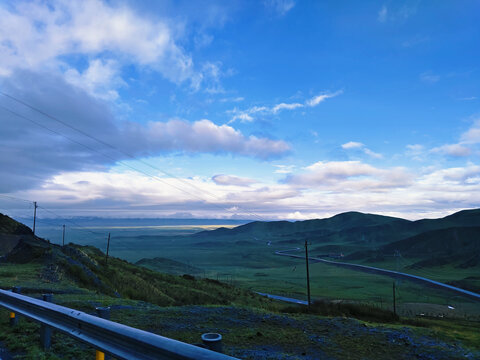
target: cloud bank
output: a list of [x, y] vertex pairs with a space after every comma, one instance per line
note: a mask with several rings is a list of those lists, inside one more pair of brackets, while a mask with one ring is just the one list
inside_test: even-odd
[[0, 104], [36, 122], [32, 123], [0, 108], [2, 119], [0, 123], [0, 141], [4, 147], [10, 150], [0, 155], [0, 167], [10, 176], [0, 179], [0, 192], [7, 192], [30, 187], [59, 172], [90, 169], [96, 168], [100, 170], [117, 162], [130, 158], [124, 154], [129, 154], [135, 157], [142, 157], [175, 152], [185, 154], [206, 153], [253, 157], [263, 160], [282, 156], [290, 151], [290, 146], [284, 141], [246, 135], [228, 125], [218, 125], [207, 119], [190, 122], [182, 119], [171, 119], [167, 121], [151, 121], [145, 124], [141, 124], [130, 121], [119, 122], [112, 113], [109, 106], [104, 102], [91, 96], [83, 90], [73, 86], [60, 77], [23, 71], [17, 71], [14, 76], [4, 80], [1, 84], [2, 91], [13, 95], [74, 127], [84, 133], [90, 134], [113, 147], [97, 142], [70, 128], [37, 113], [5, 97], [1, 97]]
[[74, 70], [66, 62], [62, 61], [62, 57], [79, 54], [86, 55], [93, 59], [88, 68], [99, 66], [99, 59], [107, 58], [106, 63], [114, 59], [126, 64], [137, 64], [150, 67], [172, 82], [179, 83], [189, 80], [194, 87], [199, 86], [202, 76], [195, 68], [192, 58], [177, 44], [174, 28], [165, 20], [152, 21], [140, 16], [130, 8], [124, 5], [114, 5], [96, 0], [77, 1], [27, 2], [20, 1], [11, 6], [0, 6], [0, 54], [0, 75], [8, 75], [18, 68], [34, 70], [42, 69], [46, 67], [64, 69], [67, 76], [75, 78]]

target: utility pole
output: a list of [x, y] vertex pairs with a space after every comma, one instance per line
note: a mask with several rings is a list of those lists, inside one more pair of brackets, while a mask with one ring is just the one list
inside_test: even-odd
[[308, 252], [308, 244], [306, 239], [305, 242], [305, 252], [306, 266], [307, 284], [308, 303], [308, 307], [310, 308], [311, 302], [310, 290], [309, 271]]
[[109, 248], [110, 238], [110, 232], [108, 235], [107, 245], [106, 256], [105, 261], [105, 265], [108, 265]]
[[35, 234], [36, 220], [36, 215], [37, 203], [36, 201], [32, 204], [34, 204], [34, 212], [33, 227], [33, 235], [35, 238]]
[[63, 225], [63, 231], [62, 242], [62, 246], [64, 246], [65, 238], [65, 225]]
[[395, 287], [395, 280], [393, 283], [393, 310], [395, 317], [396, 315], [396, 302]]

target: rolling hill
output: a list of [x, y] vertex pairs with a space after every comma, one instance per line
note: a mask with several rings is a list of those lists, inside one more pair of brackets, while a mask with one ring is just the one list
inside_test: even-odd
[[[285, 221], [259, 222], [252, 222], [232, 229], [222, 228], [210, 231], [202, 231], [190, 237], [191, 241], [205, 244], [208, 240], [214, 245], [220, 241], [229, 243], [241, 241], [272, 242], [280, 246], [299, 245], [307, 239], [311, 244], [314, 251], [339, 251], [351, 255], [351, 259], [356, 259], [368, 255], [368, 251], [378, 251], [381, 247], [383, 252], [392, 251], [387, 245], [425, 233], [444, 230], [451, 228], [457, 228], [474, 227], [480, 225], [480, 209], [466, 210], [438, 219], [426, 219], [413, 221], [392, 217], [354, 212], [348, 212], [336, 215], [330, 218], [291, 222]], [[430, 236], [436, 236], [427, 234], [417, 239], [421, 241]], [[450, 250], [456, 252], [459, 247]], [[413, 244], [407, 241], [403, 244]]]

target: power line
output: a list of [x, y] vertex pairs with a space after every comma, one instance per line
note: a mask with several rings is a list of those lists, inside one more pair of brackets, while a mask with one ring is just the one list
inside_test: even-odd
[[[101, 236], [106, 235], [103, 233], [95, 232], [71, 220], [63, 218], [62, 216], [44, 207], [40, 206], [37, 205], [36, 207], [61, 219], [71, 224], [75, 227], [75, 229], [82, 231], [86, 231], [94, 235]], [[25, 202], [31, 204], [35, 204], [35, 201], [25, 199], [11, 196], [7, 195], [0, 194], [0, 197], [6, 198], [19, 201]], [[38, 218], [36, 220], [37, 223], [41, 223], [46, 224], [46, 220], [45, 222], [44, 219]]]
[[13, 96], [0, 91], [0, 94], [29, 108], [43, 115], [52, 120], [56, 121], [69, 128], [93, 140], [118, 152], [130, 158], [150, 167], [155, 170], [159, 171], [168, 176], [176, 179], [182, 182], [187, 185], [192, 187], [212, 197], [217, 201], [217, 197], [209, 192], [194, 185], [189, 183], [182, 179], [141, 159], [136, 158], [135, 156], [116, 147], [78, 128], [60, 119], [45, 112], [40, 109], [17, 98]]
[[[70, 228], [75, 230], [82, 231], [81, 233], [75, 233], [75, 236], [76, 240], [81, 240], [87, 242], [91, 242], [92, 238], [87, 234], [83, 232], [83, 231], [92, 233], [97, 236], [105, 236], [106, 233], [94, 233], [92, 232], [87, 228], [79, 226], [75, 226], [75, 227]], [[56, 224], [52, 224], [51, 219], [46, 220], [48, 219], [39, 218], [38, 220], [37, 218], [37, 223], [41, 224], [44, 226], [49, 226], [53, 227], [58, 228], [59, 232], [59, 234], [62, 230], [62, 225], [64, 226], [64, 224]]]
[[87, 231], [95, 235], [104, 235], [103, 233], [95, 232], [69, 219], [67, 219], [56, 213], [41, 206], [39, 206], [37, 207], [51, 214], [56, 216], [61, 219], [74, 225], [76, 229], [77, 228], [79, 228], [81, 230]]
[[0, 194], [0, 197], [7, 198], [14, 200], [16, 200], [26, 202], [32, 204], [33, 204], [33, 201], [28, 200], [24, 199], [11, 196], [7, 195]]
[[[82, 230], [87, 231], [95, 235], [104, 235], [103, 233], [95, 232], [69, 219], [65, 218], [51, 210], [45, 208], [45, 207], [37, 205], [36, 207], [61, 219], [75, 226], [78, 230]], [[20, 201], [26, 202], [30, 204], [34, 204], [36, 202], [34, 201], [20, 198], [7, 195], [0, 194], [0, 197], [7, 198]], [[44, 223], [43, 219], [37, 219], [37, 221]]]
[[[141, 159], [136, 158], [135, 156], [116, 147], [96, 137], [91, 135], [84, 131], [75, 127], [60, 119], [45, 112], [40, 109], [21, 100], [13, 96], [0, 91], [0, 94], [29, 108], [37, 112], [50, 119], [60, 123], [65, 126], [93, 140], [118, 152], [121, 154], [139, 162], [147, 166], [179, 181], [209, 196], [218, 201], [217, 196], [203, 189], [161, 169]], [[251, 215], [258, 218], [263, 221], [266, 221], [263, 217], [239, 206], [234, 206], [238, 209], [243, 210], [247, 215]], [[193, 194], [187, 192], [183, 189], [173, 186], [183, 192], [192, 196], [199, 197]], [[134, 170], [142, 173], [153, 178], [153, 175], [146, 174], [146, 173], [137, 169], [127, 166]], [[125, 166], [125, 164], [110, 157], [108, 158]], [[2, 108], [17, 115], [17, 113], [3, 107]], [[224, 210], [230, 211], [230, 209], [221, 207]], [[58, 135], [66, 137], [62, 134], [55, 132]], [[44, 126], [41, 126], [51, 131], [54, 131]], [[89, 148], [89, 150], [97, 152], [96, 150]], [[39, 124], [30, 119], [29, 120], [39, 125]], [[71, 141], [73, 139], [67, 138]], [[76, 142], [76, 143], [81, 145], [80, 143]], [[200, 198], [202, 200], [206, 199]]]
[[[79, 142], [57, 131], [52, 129], [16, 112], [4, 107], [5, 106], [0, 105], [0, 108], [16, 116], [33, 123], [38, 126], [42, 128], [66, 139], [93, 152], [97, 153], [105, 157], [114, 162], [115, 162], [158, 181], [164, 184], [175, 188], [180, 191], [203, 201], [205, 201], [205, 199], [193, 193], [191, 193], [179, 187], [165, 181], [158, 177], [159, 176], [152, 175], [116, 159], [93, 148], [89, 146]], [[230, 211], [230, 209], [221, 206], [217, 204], [213, 203], [212, 205], [219, 208], [223, 210]]]

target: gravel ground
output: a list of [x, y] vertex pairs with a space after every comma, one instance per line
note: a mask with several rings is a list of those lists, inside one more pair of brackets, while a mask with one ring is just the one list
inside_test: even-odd
[[463, 359], [480, 359], [480, 352], [470, 351], [457, 342], [446, 342], [429, 335], [420, 334], [408, 327], [374, 326], [353, 319], [343, 318], [323, 318], [314, 316], [273, 314], [247, 309], [227, 306], [223, 307], [184, 306], [186, 307], [156, 308], [148, 310], [138, 320], [141, 324], [148, 320], [148, 330], [167, 336], [191, 342], [191, 334], [200, 334], [206, 332], [217, 332], [223, 334], [225, 353], [243, 359], [302, 360], [381, 359], [393, 360], [398, 359], [444, 360]]

